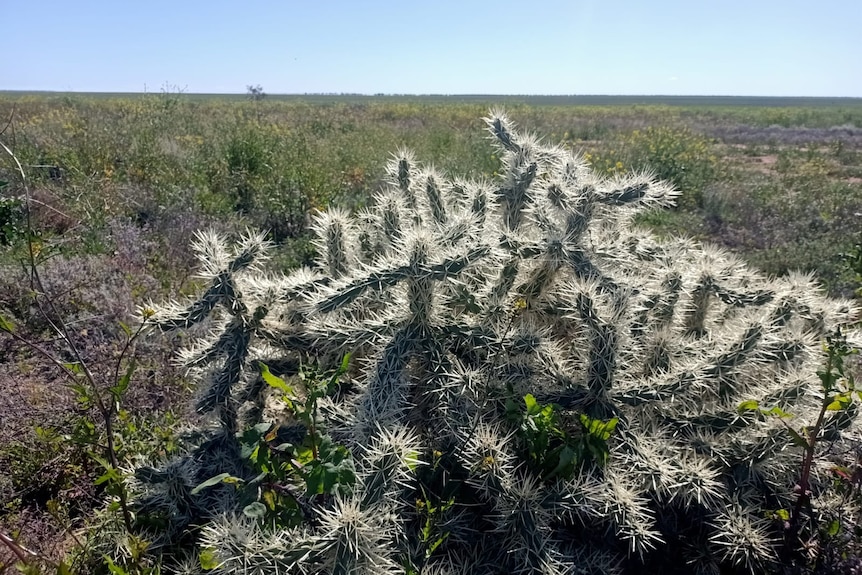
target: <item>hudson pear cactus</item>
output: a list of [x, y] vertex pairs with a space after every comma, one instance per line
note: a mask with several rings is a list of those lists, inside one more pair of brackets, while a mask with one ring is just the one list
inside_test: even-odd
[[[408, 151], [398, 151], [388, 165], [389, 180], [368, 210], [353, 214], [334, 208], [314, 218], [318, 266], [281, 275], [265, 271], [265, 237], [251, 233], [232, 246], [223, 238], [204, 232], [196, 245], [209, 289], [196, 301], [156, 307], [155, 323], [165, 330], [189, 329], [195, 344], [180, 359], [199, 375], [198, 412], [214, 415], [215, 425], [198, 432], [188, 457], [137, 472], [139, 515], [162, 517], [152, 548], [191, 535], [214, 573], [481, 573], [759, 572], [775, 562], [782, 532], [774, 512], [793, 507], [802, 454], [781, 419], [738, 407], [746, 400], [790, 414], [794, 429], [814, 423], [823, 401], [816, 372], [822, 365], [822, 338], [857, 318], [851, 302], [827, 299], [809, 275], [766, 278], [729, 253], [682, 238], [660, 239], [632, 223], [637, 213], [672, 206], [677, 192], [646, 174], [607, 178], [595, 174], [578, 155], [517, 131], [502, 112], [484, 119], [503, 161], [496, 181], [463, 181], [419, 165]], [[217, 482], [220, 476], [258, 486], [251, 499], [266, 491], [243, 443], [251, 429], [266, 437], [260, 445], [296, 445], [311, 433], [313, 447], [323, 450], [323, 438], [347, 454], [351, 477], [316, 493], [304, 493], [300, 478], [314, 461], [284, 464], [276, 486], [301, 518], [290, 523], [264, 519], [235, 486]], [[827, 417], [820, 436], [838, 446], [857, 437], [856, 408], [851, 406]], [[839, 503], [829, 490], [828, 460], [817, 456], [812, 477], [813, 508], [824, 511]], [[349, 353], [349, 368], [318, 394], [298, 372], [334, 370]], [[195, 573], [201, 562], [192, 557], [176, 569]]]

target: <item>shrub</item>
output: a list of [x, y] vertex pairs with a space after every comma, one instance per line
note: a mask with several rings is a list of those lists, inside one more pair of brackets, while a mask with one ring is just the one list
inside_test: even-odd
[[643, 130], [635, 130], [626, 140], [629, 158], [628, 165], [637, 170], [650, 170], [660, 179], [668, 181], [678, 188], [681, 192], [678, 202], [680, 206], [689, 208], [702, 207], [702, 194], [704, 187], [714, 179], [717, 169], [717, 161], [710, 149], [710, 141], [686, 128], [649, 127]]
[[[0, 197], [0, 245], [5, 246], [10, 246], [26, 235], [26, 226], [25, 222], [26, 216], [24, 205], [18, 198], [6, 198]], [[2, 190], [4, 182], [0, 182], [0, 190]]]
[[781, 178], [763, 179], [708, 188], [703, 209], [710, 217], [711, 233], [715, 240], [744, 254], [747, 261], [769, 274], [784, 274], [793, 269], [816, 272], [819, 281], [833, 294], [851, 296], [856, 285], [853, 276], [842, 262], [840, 254], [851, 249], [860, 226], [858, 213], [862, 210], [862, 190], [857, 186], [814, 175], [808, 176], [795, 172]]
[[[195, 541], [195, 554], [177, 559], [179, 572], [234, 572], [385, 573], [758, 572], [775, 567], [783, 534], [782, 514], [794, 506], [803, 449], [773, 413], [794, 413], [793, 429], [819, 422], [814, 440], [828, 439], [836, 450], [856, 436], [855, 403], [821, 418], [820, 339], [852, 321], [857, 312], [849, 302], [825, 298], [808, 275], [767, 279], [722, 250], [681, 239], [660, 240], [631, 224], [638, 212], [671, 205], [678, 194], [671, 186], [644, 175], [606, 177], [594, 174], [581, 158], [517, 132], [503, 114], [493, 114], [486, 122], [503, 160], [500, 179], [494, 183], [448, 180], [401, 151], [390, 161], [388, 181], [371, 209], [352, 215], [335, 209], [317, 215], [314, 225], [320, 257], [315, 267], [277, 276], [264, 270], [268, 246], [261, 235], [247, 234], [232, 245], [216, 233], [203, 233], [195, 246], [209, 287], [197, 300], [157, 307], [153, 322], [164, 330], [191, 330], [195, 344], [181, 358], [200, 378], [197, 410], [213, 421], [189, 437], [190, 456], [137, 469], [137, 520], [149, 530], [150, 552], [177, 553], [176, 541]], [[818, 451], [808, 483], [812, 510], [821, 519], [842, 504], [830, 492], [829, 461]], [[846, 519], [837, 529], [851, 534], [855, 524]]]

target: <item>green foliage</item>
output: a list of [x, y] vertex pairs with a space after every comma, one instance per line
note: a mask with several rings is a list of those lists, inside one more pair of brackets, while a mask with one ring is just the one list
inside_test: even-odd
[[785, 531], [785, 560], [804, 563], [806, 559], [802, 553], [806, 547], [810, 549], [814, 540], [820, 544], [816, 549], [820, 556], [824, 556], [841, 528], [842, 508], [831, 513], [812, 507], [811, 475], [815, 456], [821, 443], [833, 439], [839, 430], [850, 425], [858, 411], [858, 405], [854, 403], [855, 399], [862, 400], [862, 392], [856, 389], [854, 376], [845, 366], [845, 359], [860, 352], [849, 344], [846, 337], [838, 328], [835, 333], [828, 335], [824, 346], [825, 368], [816, 372], [821, 384], [822, 397], [819, 413], [813, 425], [796, 428], [786, 421], [794, 416], [776, 405], [770, 408], [762, 408], [756, 400], [749, 400], [740, 404], [739, 413], [754, 412], [760, 416], [778, 417], [788, 433], [791, 444], [803, 450], [798, 481], [794, 488], [796, 499], [791, 511], [779, 508], [773, 516], [782, 523]]
[[523, 412], [517, 408], [513, 400], [507, 400], [507, 417], [517, 425], [518, 434], [524, 445], [522, 459], [528, 464], [541, 471], [541, 478], [546, 481], [561, 479], [568, 480], [581, 470], [582, 465], [593, 463], [601, 465], [606, 463], [610, 454], [608, 441], [618, 422], [618, 418], [613, 418], [606, 422], [591, 418], [585, 414], [580, 414], [578, 418], [582, 428], [578, 434], [570, 433], [560, 417], [560, 407], [550, 404], [540, 405], [532, 394], [526, 394], [523, 399], [526, 408]]
[[703, 189], [716, 178], [718, 162], [709, 140], [686, 128], [656, 127], [649, 127], [643, 130], [636, 130], [625, 140], [626, 152], [628, 158], [627, 166], [636, 170], [649, 170], [659, 178], [672, 183], [682, 192], [678, 201], [680, 207], [689, 209], [703, 207]]
[[243, 513], [248, 517], [285, 528], [296, 527], [308, 519], [308, 506], [310, 501], [350, 492], [356, 480], [355, 471], [350, 452], [343, 446], [335, 444], [326, 432], [318, 413], [318, 402], [336, 391], [340, 384], [339, 379], [346, 373], [349, 356], [345, 355], [340, 367], [327, 377], [310, 370], [300, 372], [296, 377], [302, 385], [302, 397], [281, 377], [273, 374], [265, 363], [259, 364], [262, 380], [280, 393], [279, 400], [286, 405], [286, 415], [295, 422], [290, 426], [280, 427], [268, 422], [262, 422], [237, 433], [239, 456], [251, 471], [253, 478], [245, 479], [224, 472], [208, 478], [190, 490], [190, 495], [197, 496], [209, 488], [224, 484], [234, 485], [238, 490]]
[[[13, 245], [26, 236], [25, 207], [21, 201], [15, 198], [4, 198], [0, 197], [0, 245], [7, 246]], [[6, 182], [0, 181], [0, 194], [2, 192]]]
[[[861, 287], [856, 288], [856, 295], [862, 298], [862, 232], [860, 232], [858, 241], [855, 243], [850, 251], [841, 255], [849, 271], [854, 274], [854, 282]], [[862, 224], [862, 215], [856, 214], [860, 221]]]
[[527, 458], [531, 464], [539, 466], [543, 471], [543, 477], [551, 478], [558, 474], [564, 477], [571, 476], [574, 471], [574, 451], [570, 445], [568, 435], [561, 427], [558, 415], [553, 405], [541, 406], [531, 394], [526, 394], [524, 400], [526, 409], [522, 416], [519, 431], [522, 438], [526, 445]]
[[249, 213], [256, 207], [255, 202], [260, 189], [269, 178], [272, 168], [268, 156], [270, 149], [262, 139], [259, 131], [250, 130], [244, 133], [235, 134], [226, 144], [225, 155], [229, 193], [235, 198], [235, 208], [242, 213]]
[[580, 414], [579, 419], [583, 427], [583, 433], [579, 447], [578, 458], [581, 460], [591, 460], [601, 464], [605, 464], [610, 456], [610, 452], [608, 444], [608, 440], [619, 422], [619, 418], [612, 418], [607, 421], [603, 421], [596, 419], [592, 419], [585, 414]]

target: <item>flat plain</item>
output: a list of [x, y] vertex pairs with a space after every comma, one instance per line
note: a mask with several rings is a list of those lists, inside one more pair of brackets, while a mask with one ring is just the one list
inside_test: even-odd
[[[463, 177], [493, 179], [500, 166], [480, 121], [490, 108], [503, 108], [516, 123], [548, 141], [574, 149], [609, 178], [631, 171], [650, 171], [674, 183], [682, 191], [677, 209], [643, 216], [641, 223], [663, 234], [683, 234], [730, 249], [770, 275], [797, 270], [815, 273], [830, 294], [852, 298], [860, 280], [847, 266], [847, 257], [862, 240], [862, 100], [793, 98], [549, 96], [389, 96], [321, 95], [269, 96], [259, 102], [236, 96], [180, 94], [73, 94], [0, 92], [0, 139], [20, 161], [26, 181], [8, 154], [0, 160], [0, 314], [14, 322], [21, 335], [62, 357], [63, 347], [52, 331], [51, 321], [62, 318], [88, 362], [108, 365], [137, 306], [194, 292], [199, 286], [189, 245], [198, 229], [213, 228], [230, 235], [248, 227], [266, 230], [278, 245], [274, 264], [283, 268], [312, 263], [315, 254], [307, 233], [310, 212], [334, 205], [359, 210], [380, 186], [389, 154], [402, 147], [412, 149], [420, 162]], [[0, 527], [25, 545], [57, 557], [73, 544], [72, 532], [85, 526], [106, 495], [93, 481], [102, 472], [86, 454], [90, 404], [83, 403], [44, 357], [4, 336], [0, 338], [0, 464]], [[171, 426], [186, 413], [192, 391], [170, 361], [176, 342], [145, 341], [139, 346], [139, 366], [119, 416], [120, 457], [172, 453]], [[53, 307], [47, 314], [35, 304], [27, 266], [31, 248]], [[26, 196], [30, 196], [30, 233], [26, 216]], [[0, 565], [11, 560], [0, 548]]]

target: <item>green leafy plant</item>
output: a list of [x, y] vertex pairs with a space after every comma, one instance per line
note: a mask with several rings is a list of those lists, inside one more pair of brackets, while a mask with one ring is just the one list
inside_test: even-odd
[[[856, 290], [856, 295], [862, 299], [862, 232], [859, 233], [859, 238], [848, 253], [840, 254], [846, 266], [854, 275], [855, 283], [860, 286]], [[854, 215], [862, 221], [862, 214], [856, 214]]]
[[582, 413], [578, 418], [581, 425], [580, 432], [576, 437], [566, 429], [574, 427], [564, 425], [559, 414], [561, 407], [552, 405], [540, 405], [532, 394], [526, 394], [523, 399], [525, 404], [525, 410], [522, 414], [511, 400], [507, 403], [507, 415], [519, 423], [518, 434], [524, 443], [525, 455], [521, 457], [525, 462], [540, 469], [542, 477], [546, 482], [558, 479], [571, 479], [580, 469], [581, 465], [593, 462], [602, 465], [607, 462], [609, 455], [608, 441], [619, 420], [615, 417], [606, 422], [592, 418]]
[[[239, 438], [242, 458], [248, 461], [252, 469], [258, 474], [248, 485], [254, 498], [242, 511], [250, 517], [265, 517], [284, 526], [293, 526], [302, 522], [308, 501], [349, 491], [355, 481], [355, 474], [350, 454], [345, 447], [335, 444], [325, 432], [318, 414], [317, 402], [335, 391], [339, 378], [347, 371], [347, 354], [339, 369], [327, 380], [321, 381], [317, 375], [303, 370], [297, 375], [303, 383], [304, 398], [298, 397], [294, 389], [282, 378], [271, 373], [266, 364], [261, 364], [261, 376], [266, 383], [282, 393], [280, 400], [285, 404], [290, 415], [298, 424], [288, 429], [267, 423], [261, 423], [240, 433]], [[202, 483], [192, 491], [193, 496], [203, 488], [223, 482], [245, 483], [240, 479], [223, 473]], [[304, 485], [304, 496], [296, 491], [296, 478]]]
[[716, 177], [718, 170], [718, 162], [708, 139], [685, 128], [657, 127], [649, 127], [643, 130], [635, 130], [626, 139], [626, 148], [629, 159], [626, 164], [635, 169], [644, 169], [652, 171], [658, 178], [670, 182], [682, 192], [679, 199], [679, 206], [686, 208], [697, 208], [703, 206], [703, 189]]
[[[7, 246], [12, 245], [19, 239], [24, 236], [24, 211], [22, 203], [18, 200], [14, 198], [0, 198], [0, 245]], [[0, 181], [0, 193], [5, 186], [6, 182]]]
[[854, 419], [858, 411], [857, 399], [862, 400], [862, 392], [856, 389], [854, 376], [845, 366], [844, 360], [860, 351], [850, 345], [840, 330], [827, 336], [824, 346], [825, 366], [816, 372], [821, 384], [822, 398], [819, 411], [813, 425], [796, 428], [788, 422], [794, 416], [777, 405], [767, 408], [752, 400], [741, 403], [739, 409], [741, 413], [753, 412], [762, 417], [775, 417], [783, 424], [793, 445], [803, 450], [798, 482], [794, 486], [795, 501], [791, 508], [777, 510], [775, 517], [783, 522], [790, 553], [798, 552], [802, 547], [820, 549], [824, 547], [822, 539], [835, 536], [841, 527], [836, 519], [829, 519], [825, 528], [820, 530], [821, 517], [812, 504], [812, 472], [819, 445], [835, 438], [836, 429], [848, 419]]

